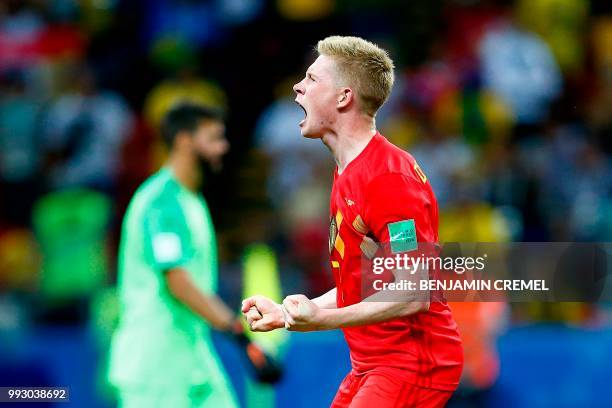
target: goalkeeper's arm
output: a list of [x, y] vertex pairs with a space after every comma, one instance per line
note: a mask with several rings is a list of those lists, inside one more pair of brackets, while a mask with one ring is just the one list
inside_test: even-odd
[[218, 296], [205, 294], [197, 287], [186, 270], [181, 268], [174, 268], [167, 271], [165, 276], [167, 285], [170, 292], [175, 298], [201, 317], [216, 329], [224, 332], [230, 335], [244, 351], [249, 362], [252, 366], [258, 380], [262, 382], [273, 383], [279, 379], [282, 373], [281, 369], [274, 360], [244, 334], [242, 318], [235, 316], [229, 308]]
[[170, 292], [176, 299], [202, 318], [217, 330], [224, 331], [232, 330], [234, 325], [235, 315], [223, 301], [218, 296], [205, 294], [197, 287], [186, 270], [182, 268], [172, 268], [166, 272], [165, 277], [166, 283]]

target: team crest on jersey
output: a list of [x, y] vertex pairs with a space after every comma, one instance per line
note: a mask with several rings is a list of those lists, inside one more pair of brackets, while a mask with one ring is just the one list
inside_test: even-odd
[[331, 216], [330, 218], [329, 235], [328, 241], [329, 243], [329, 251], [331, 255], [331, 253], [335, 245], [336, 238], [338, 234], [338, 230], [335, 217]]

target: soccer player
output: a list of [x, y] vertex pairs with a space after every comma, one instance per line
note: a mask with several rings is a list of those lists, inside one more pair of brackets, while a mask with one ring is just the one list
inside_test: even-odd
[[234, 314], [215, 294], [217, 286], [217, 260], [215, 234], [206, 202], [198, 191], [202, 176], [201, 165], [219, 167], [221, 158], [229, 146], [224, 136], [224, 123], [217, 113], [201, 106], [183, 103], [172, 109], [163, 120], [161, 133], [170, 150], [169, 158], [165, 166], [142, 184], [135, 194], [127, 210], [123, 224], [120, 245], [118, 286], [120, 302], [120, 322], [112, 340], [109, 379], [119, 390], [120, 407], [237, 407], [236, 399], [211, 341], [210, 327], [232, 333], [244, 347], [250, 347], [251, 357], [258, 352], [241, 331], [242, 324]]
[[362, 296], [362, 256], [367, 255], [372, 244], [390, 246], [392, 252], [401, 252], [420, 243], [438, 243], [438, 212], [437, 203], [427, 178], [411, 155], [390, 143], [375, 128], [375, 115], [390, 93], [394, 81], [393, 64], [386, 51], [361, 38], [333, 36], [319, 42], [317, 48], [319, 55], [302, 80], [294, 86], [296, 101], [304, 110], [306, 116], [299, 124], [303, 137], [321, 140], [330, 149], [337, 164], [330, 203], [330, 259], [336, 287], [319, 297], [310, 299], [303, 295], [289, 295], [280, 306], [262, 295], [244, 299], [242, 309], [253, 331], [267, 331], [284, 327], [296, 331], [342, 329], [350, 350], [352, 369], [340, 386], [332, 403], [333, 407], [369, 408], [404, 407], [443, 407], [457, 386], [461, 375], [463, 359], [461, 340], [446, 301], [427, 298], [414, 300], [372, 301]]

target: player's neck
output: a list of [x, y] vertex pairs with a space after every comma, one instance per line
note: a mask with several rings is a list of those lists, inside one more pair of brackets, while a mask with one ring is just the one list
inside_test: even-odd
[[341, 174], [346, 168], [366, 147], [376, 133], [375, 124], [373, 120], [366, 121], [350, 122], [345, 126], [340, 128], [336, 131], [331, 131], [325, 134], [322, 138], [323, 143], [329, 148], [333, 155], [338, 168], [338, 174]]
[[178, 182], [191, 191], [196, 192], [200, 186], [202, 179], [202, 175], [195, 155], [176, 152], [170, 155], [167, 164], [173, 172]]

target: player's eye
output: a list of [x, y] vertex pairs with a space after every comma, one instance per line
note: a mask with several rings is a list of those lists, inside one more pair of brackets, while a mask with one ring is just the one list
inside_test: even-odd
[[308, 79], [309, 79], [314, 82], [314, 79], [311, 74], [309, 74], [307, 75]]

